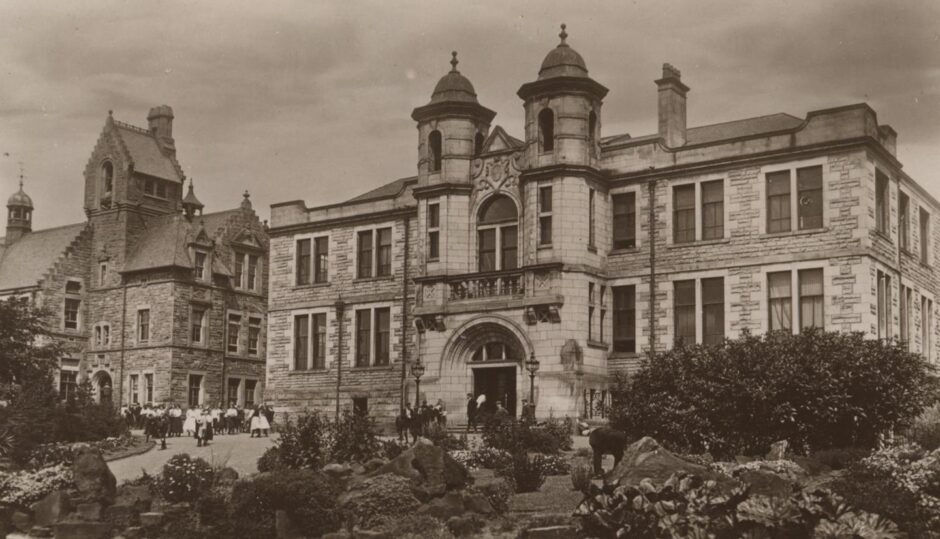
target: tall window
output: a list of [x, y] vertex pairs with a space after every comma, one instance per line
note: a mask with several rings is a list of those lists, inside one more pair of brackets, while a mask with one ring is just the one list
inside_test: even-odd
[[719, 239], [724, 237], [723, 222], [724, 212], [723, 208], [724, 192], [723, 188], [725, 183], [721, 180], [704, 182], [701, 184], [702, 208], [702, 240]]
[[326, 313], [318, 313], [311, 316], [312, 324], [312, 333], [313, 339], [312, 356], [312, 368], [317, 369], [324, 369], [326, 364]]
[[190, 374], [188, 380], [188, 404], [190, 408], [199, 407], [202, 403], [202, 386], [203, 376], [196, 374]]
[[430, 170], [432, 172], [440, 171], [442, 166], [442, 136], [440, 131], [434, 130], [429, 134], [428, 143], [429, 152]]
[[78, 378], [78, 371], [61, 369], [59, 371], [59, 394], [61, 399], [68, 400], [75, 397], [77, 392]]
[[766, 175], [767, 185], [767, 233], [787, 232], [791, 230], [790, 174], [788, 170], [769, 173]]
[[390, 308], [378, 308], [374, 310], [375, 320], [375, 332], [374, 336], [375, 358], [374, 365], [388, 365], [390, 358]]
[[381, 228], [376, 230], [359, 231], [358, 236], [358, 278], [380, 277], [391, 275], [392, 243], [391, 228]]
[[147, 373], [143, 375], [144, 377], [144, 403], [153, 403], [154, 381], [154, 373]]
[[440, 203], [430, 203], [428, 206], [427, 222], [428, 238], [428, 260], [438, 260], [440, 255], [439, 251], [440, 235]]
[[[302, 285], [309, 284], [311, 276], [310, 267], [311, 269], [311, 239], [307, 238], [296, 241], [296, 285]], [[240, 261], [236, 255], [236, 282], [241, 281]]]
[[479, 271], [490, 271], [514, 269], [518, 267], [517, 245], [518, 239], [517, 210], [514, 202], [508, 197], [500, 195], [492, 198], [484, 204], [480, 211], [477, 228], [478, 234], [478, 253]]
[[552, 213], [553, 209], [552, 202], [552, 185], [540, 186], [538, 190], [538, 208], [539, 230], [539, 245], [544, 246], [551, 245], [553, 240], [552, 235]]
[[695, 280], [674, 281], [674, 314], [675, 342], [678, 347], [684, 344], [692, 344], [696, 342], [696, 321]]
[[902, 285], [900, 287], [900, 310], [899, 315], [900, 329], [900, 333], [899, 337], [905, 350], [910, 350], [910, 342], [911, 336], [910, 332], [911, 322], [911, 312], [913, 308], [912, 301], [912, 288]]
[[930, 215], [924, 208], [920, 208], [919, 212], [920, 252], [920, 260], [922, 264], [928, 265], [930, 262], [930, 251], [929, 247], [930, 241]]
[[194, 278], [198, 280], [205, 280], [206, 272], [207, 253], [200, 251], [195, 251], [194, 259]]
[[103, 185], [103, 189], [105, 194], [111, 193], [113, 190], [113, 183], [114, 171], [113, 164], [109, 161], [105, 161], [102, 167]]
[[139, 404], [139, 375], [135, 374], [131, 374], [129, 377], [129, 399], [132, 404]]
[[248, 351], [249, 355], [257, 355], [259, 351], [259, 346], [261, 327], [261, 318], [249, 317], [248, 338]]
[[613, 249], [626, 249], [636, 247], [636, 192], [624, 193], [612, 195], [613, 217]]
[[889, 235], [889, 217], [890, 213], [889, 192], [889, 184], [888, 177], [876, 168], [876, 190], [875, 194], [876, 226], [876, 230], [884, 235]]
[[373, 231], [369, 230], [367, 231], [360, 231], [358, 234], [358, 278], [367, 278], [372, 277], [373, 255]]
[[150, 335], [150, 309], [142, 309], [137, 311], [137, 333], [139, 342], [145, 342], [149, 341]]
[[594, 330], [593, 332], [594, 324], [595, 298], [594, 290], [595, 292], [595, 284], [588, 282], [588, 341], [594, 341]]
[[706, 345], [715, 345], [723, 343], [725, 322], [724, 311], [724, 279], [721, 277], [701, 279], [702, 311], [703, 318], [702, 323], [703, 337], [702, 342]]
[[899, 191], [899, 207], [898, 220], [899, 244], [902, 249], [910, 250], [910, 232], [909, 228], [910, 218], [910, 204], [909, 197], [904, 193]]
[[791, 271], [768, 273], [768, 294], [769, 316], [769, 327], [771, 331], [780, 330], [792, 331], [792, 302]]
[[259, 287], [257, 280], [258, 268], [260, 259], [258, 255], [248, 255], [247, 282], [247, 290], [254, 290]]
[[553, 111], [549, 108], [544, 108], [538, 116], [540, 152], [551, 152], [554, 148], [554, 116]]
[[823, 269], [804, 269], [798, 272], [800, 323], [802, 328], [824, 328], [824, 298]]
[[328, 266], [329, 246], [328, 237], [323, 236], [312, 239], [308, 238], [298, 240], [296, 252], [297, 261], [296, 284], [301, 285], [310, 284], [311, 280], [315, 283], [324, 283], [328, 281]]
[[932, 342], [933, 320], [933, 301], [922, 295], [921, 302], [921, 349], [922, 353], [927, 360], [932, 360]]
[[597, 121], [597, 116], [596, 112], [592, 110], [589, 115], [588, 128], [588, 139], [589, 143], [593, 145], [596, 141]]
[[371, 321], [372, 311], [369, 309], [356, 310], [356, 367], [362, 367], [369, 366], [371, 362]]
[[606, 298], [606, 293], [607, 287], [603, 285], [600, 285], [599, 292], [599, 311], [600, 315], [599, 320], [599, 339], [603, 344], [605, 341], [605, 329], [607, 309]]
[[227, 350], [230, 353], [238, 353], [239, 342], [240, 338], [241, 316], [236, 314], [229, 314], [228, 318]]
[[326, 236], [314, 238], [314, 283], [326, 283], [328, 279], [329, 240]]
[[309, 315], [304, 314], [294, 316], [294, 370], [306, 370], [308, 366], [309, 334]]
[[228, 401], [229, 406], [236, 406], [239, 401], [239, 393], [241, 378], [229, 378], [227, 387], [228, 397]]
[[798, 224], [800, 230], [823, 228], [823, 200], [822, 177], [822, 165], [818, 166], [806, 167], [797, 169]]
[[674, 243], [682, 243], [695, 241], [695, 184], [689, 184], [674, 187], [673, 198], [674, 202], [673, 213]]
[[377, 255], [376, 276], [387, 276], [391, 275], [391, 259], [392, 237], [390, 228], [383, 228], [376, 231], [377, 239]]
[[194, 343], [204, 343], [204, 329], [206, 313], [206, 309], [199, 307], [193, 307], [191, 313], [191, 327], [192, 325], [191, 340]]
[[595, 230], [596, 226], [595, 211], [595, 189], [589, 189], [588, 196], [588, 227], [589, 225], [588, 244], [588, 248], [594, 248], [596, 244], [595, 239]]
[[876, 274], [877, 282], [877, 309], [878, 331], [878, 338], [883, 339], [891, 338], [891, 277], [886, 273], [878, 270]]
[[65, 329], [77, 330], [79, 327], [79, 314], [81, 302], [79, 299], [70, 298], [66, 298], [64, 304], [64, 325]]
[[613, 299], [613, 350], [617, 352], [636, 353], [636, 322], [635, 299], [635, 285], [612, 287]]
[[390, 335], [391, 325], [390, 308], [363, 309], [356, 310], [356, 367], [363, 367], [373, 365], [388, 365], [390, 360]]
[[245, 405], [245, 408], [250, 408], [254, 407], [255, 401], [255, 396], [257, 384], [257, 380], [251, 380], [245, 379], [245, 397], [244, 401]]
[[106, 285], [107, 274], [108, 266], [107, 262], [101, 262], [99, 265], [98, 280], [98, 284], [100, 288]]

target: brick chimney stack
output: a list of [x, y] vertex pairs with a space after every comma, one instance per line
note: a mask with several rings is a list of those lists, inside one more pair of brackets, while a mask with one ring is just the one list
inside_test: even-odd
[[683, 146], [686, 142], [686, 95], [690, 88], [681, 82], [681, 72], [670, 64], [664, 63], [663, 68], [662, 78], [655, 81], [658, 88], [658, 133], [667, 147], [671, 148]]
[[173, 110], [168, 104], [151, 108], [147, 117], [149, 130], [154, 134], [163, 149], [175, 155], [175, 143], [172, 134], [172, 125], [174, 117]]

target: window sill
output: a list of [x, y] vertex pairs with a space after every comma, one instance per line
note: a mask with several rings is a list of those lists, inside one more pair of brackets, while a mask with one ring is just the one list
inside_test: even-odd
[[609, 344], [600, 341], [596, 341], [589, 339], [587, 342], [587, 346], [590, 348], [605, 350], [605, 351], [609, 350]]
[[[330, 286], [331, 284], [328, 280], [327, 282], [318, 283], [298, 284], [293, 285], [293, 290], [308, 289], [325, 288]], [[237, 289], [244, 292], [251, 293], [257, 293], [253, 291], [242, 290], [244, 289]]]
[[156, 195], [144, 193], [144, 197], [146, 198], [155, 200], [163, 202], [168, 202], [170, 198], [164, 197], [160, 197]]
[[874, 233], [876, 237], [880, 238], [889, 243], [893, 244], [893, 240], [886, 234], [882, 231], [878, 230], [875, 230]]
[[827, 227], [818, 228], [810, 229], [785, 231], [781, 232], [765, 233], [759, 236], [760, 239], [767, 239], [783, 237], [800, 236], [819, 234], [825, 233], [831, 230]]
[[374, 371], [393, 370], [394, 365], [390, 363], [386, 365], [380, 365], [358, 366], [351, 366], [349, 369], [352, 371]]
[[553, 246], [552, 244], [540, 244], [537, 246], [537, 250], [550, 250], [554, 247]]
[[306, 369], [300, 370], [294, 369], [289, 371], [288, 374], [290, 376], [309, 375], [320, 374], [326, 374], [330, 372], [327, 368], [317, 368], [315, 369]]
[[593, 253], [597, 253], [597, 247], [593, 245], [588, 245], [587, 249], [588, 251]]
[[621, 352], [612, 352], [608, 355], [608, 359], [635, 359], [640, 357], [640, 354], [635, 352]]
[[358, 277], [351, 282], [355, 283], [359, 283], [379, 281], [394, 281], [395, 279], [394, 275], [382, 275], [384, 276], [372, 277]]
[[698, 247], [714, 245], [718, 245], [730, 243], [730, 238], [719, 238], [721, 239], [707, 240], [700, 240], [688, 242], [676, 243], [671, 243], [666, 246], [667, 249], [675, 249], [689, 247]]
[[636, 254], [640, 251], [639, 247], [632, 247], [628, 248], [623, 248], [613, 249], [609, 251], [608, 255], [611, 256], [632, 254]]
[[427, 259], [427, 263], [435, 263], [440, 262], [440, 257], [435, 257], [433, 258], [429, 258]]

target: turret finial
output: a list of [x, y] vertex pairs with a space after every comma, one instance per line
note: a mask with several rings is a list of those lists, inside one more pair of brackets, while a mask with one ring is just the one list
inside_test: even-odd
[[566, 39], [568, 35], [566, 31], [566, 24], [562, 22], [561, 27], [561, 31], [559, 35], [560, 39], [561, 39], [560, 46], [567, 46]]
[[24, 170], [24, 166], [22, 161], [18, 162], [20, 174], [19, 175], [19, 184], [20, 190], [22, 190], [24, 183], [25, 175]]
[[457, 58], [457, 51], [452, 51], [452, 59], [450, 62], [452, 66], [452, 68], [451, 72], [458, 72], [457, 67], [457, 66], [459, 62]]

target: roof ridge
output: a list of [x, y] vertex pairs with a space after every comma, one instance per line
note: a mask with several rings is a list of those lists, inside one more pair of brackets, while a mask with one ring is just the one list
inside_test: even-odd
[[147, 135], [152, 137], [153, 135], [149, 130], [124, 122], [112, 119], [115, 126], [125, 128], [143, 134]]
[[778, 112], [776, 113], [766, 114], [762, 115], [715, 123], [702, 125], [688, 128], [689, 129], [695, 129], [725, 125], [733, 123], [755, 120], [777, 116], [786, 116], [796, 120], [803, 121], [805, 120], [784, 112]]

